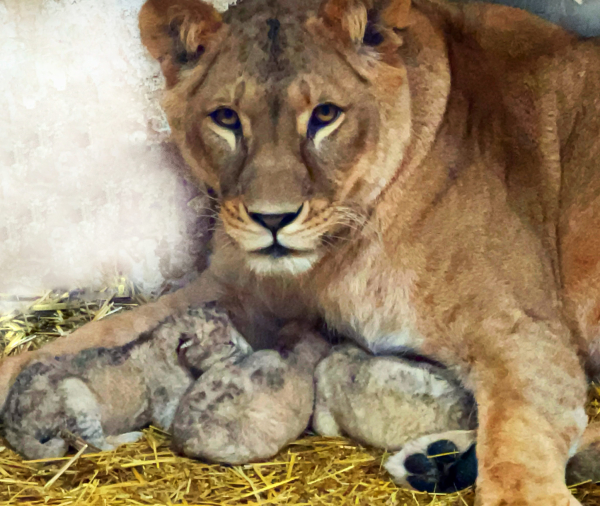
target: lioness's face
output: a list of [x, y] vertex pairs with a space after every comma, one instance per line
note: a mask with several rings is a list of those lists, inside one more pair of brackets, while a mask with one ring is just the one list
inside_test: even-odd
[[243, 4], [231, 10], [211, 40], [196, 50], [203, 53], [178, 71], [176, 84], [170, 91], [165, 106], [175, 137], [187, 160], [198, 176], [217, 193], [220, 205], [220, 219], [233, 244], [242, 251], [249, 267], [260, 273], [299, 273], [309, 270], [328, 249], [361, 225], [374, 201], [399, 168], [410, 130], [410, 118], [406, 77], [402, 65], [382, 62], [376, 48], [363, 44], [341, 44], [322, 21], [313, 16], [280, 9], [278, 14], [267, 7], [244, 10]]

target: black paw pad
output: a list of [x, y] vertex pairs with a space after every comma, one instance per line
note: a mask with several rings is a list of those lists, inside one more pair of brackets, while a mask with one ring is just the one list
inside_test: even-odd
[[404, 464], [405, 468], [409, 473], [414, 474], [426, 474], [431, 473], [436, 471], [436, 467], [433, 461], [424, 454], [420, 453], [410, 455], [405, 461]]
[[416, 490], [426, 492], [451, 493], [471, 486], [475, 483], [477, 476], [477, 461], [474, 444], [465, 452], [461, 454], [453, 442], [446, 440], [439, 440], [429, 445], [424, 453], [416, 453], [408, 456], [404, 462], [404, 467], [409, 474], [407, 478], [408, 483]]
[[457, 490], [460, 490], [471, 486], [475, 484], [477, 477], [477, 470], [478, 466], [475, 448], [475, 444], [473, 444], [458, 460], [454, 468], [454, 484]]
[[428, 446], [426, 451], [429, 458], [433, 460], [439, 465], [453, 464], [460, 455], [458, 448], [452, 441], [446, 440], [438, 440]]

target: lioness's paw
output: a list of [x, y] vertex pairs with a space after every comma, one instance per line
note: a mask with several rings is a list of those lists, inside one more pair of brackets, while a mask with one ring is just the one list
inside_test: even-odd
[[395, 482], [401, 485], [408, 486], [422, 492], [429, 492], [448, 493], [463, 489], [473, 485], [477, 477], [477, 461], [475, 449], [474, 433], [470, 431], [453, 431], [447, 433], [428, 436], [420, 438], [409, 443], [398, 453], [394, 455], [386, 462], [385, 466]]

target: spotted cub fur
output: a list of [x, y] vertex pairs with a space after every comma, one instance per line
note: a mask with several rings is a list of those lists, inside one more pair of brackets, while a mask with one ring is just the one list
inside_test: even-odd
[[2, 415], [7, 441], [18, 451], [30, 459], [59, 457], [65, 454], [69, 446], [67, 434], [75, 435], [93, 447], [102, 450], [112, 449], [119, 444], [137, 439], [142, 433], [131, 433], [151, 423], [166, 429], [170, 428], [180, 399], [196, 378], [216, 363], [223, 360], [236, 361], [250, 353], [251, 349], [230, 323], [227, 315], [212, 304], [189, 310], [179, 318], [169, 317], [152, 330], [141, 334], [137, 339], [125, 345], [111, 348], [90, 348], [71, 355], [55, 356], [32, 363], [20, 373], [10, 390]]

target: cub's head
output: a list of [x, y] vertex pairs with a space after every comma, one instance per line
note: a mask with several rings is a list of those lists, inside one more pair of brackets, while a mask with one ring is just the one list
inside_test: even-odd
[[410, 0], [389, 0], [375, 7], [372, 0], [325, 0], [320, 4], [312, 0], [244, 0], [221, 16], [213, 7], [198, 0], [148, 0], [140, 13], [140, 26], [143, 43], [160, 63], [168, 85], [164, 105], [174, 137], [193, 172], [217, 194], [223, 229], [251, 268], [259, 273], [299, 273], [309, 270], [327, 250], [359, 230], [380, 195], [399, 170], [411, 131], [411, 112], [406, 71], [397, 48], [402, 45], [402, 31], [410, 21]]

